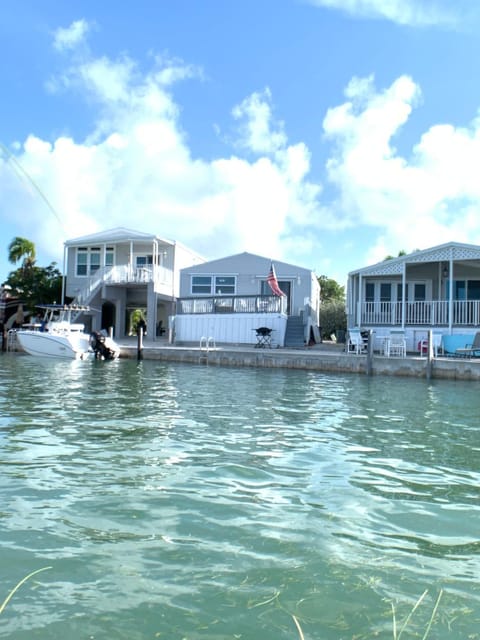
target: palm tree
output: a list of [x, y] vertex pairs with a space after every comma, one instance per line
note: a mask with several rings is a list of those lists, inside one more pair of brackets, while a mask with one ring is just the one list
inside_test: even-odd
[[34, 264], [36, 255], [35, 246], [33, 242], [27, 239], [20, 237], [15, 237], [8, 246], [8, 258], [10, 263], [15, 264], [23, 258], [23, 262], [22, 266], [24, 270], [31, 268]]

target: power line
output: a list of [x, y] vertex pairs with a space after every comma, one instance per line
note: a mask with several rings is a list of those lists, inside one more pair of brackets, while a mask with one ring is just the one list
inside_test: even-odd
[[30, 186], [34, 189], [46, 205], [50, 211], [55, 217], [59, 223], [63, 231], [65, 232], [65, 230], [61, 219], [57, 212], [46, 196], [26, 170], [25, 170], [17, 159], [4, 144], [0, 142], [0, 148], [6, 157], [6, 161], [12, 168], [15, 174], [21, 182], [25, 184], [25, 178], [27, 182], [27, 187]]

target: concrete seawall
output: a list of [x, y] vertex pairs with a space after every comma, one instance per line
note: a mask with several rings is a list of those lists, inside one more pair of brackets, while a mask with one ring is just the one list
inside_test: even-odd
[[[347, 354], [342, 350], [318, 345], [312, 349], [299, 350], [285, 349], [257, 349], [250, 347], [236, 347], [228, 346], [207, 350], [189, 346], [169, 346], [146, 343], [142, 351], [143, 359], [208, 365], [300, 369], [314, 371], [367, 374], [367, 356]], [[372, 362], [372, 375], [404, 376], [423, 378], [427, 378], [427, 359], [416, 356], [403, 358], [375, 355]], [[480, 360], [460, 358], [437, 358], [432, 362], [431, 378], [458, 380], [480, 380]], [[137, 358], [137, 347], [130, 344], [121, 346], [121, 358]]]

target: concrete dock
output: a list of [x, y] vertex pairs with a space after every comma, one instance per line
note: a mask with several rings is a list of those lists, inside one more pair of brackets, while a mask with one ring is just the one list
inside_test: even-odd
[[[351, 373], [367, 375], [367, 356], [345, 353], [345, 345], [327, 342], [301, 349], [280, 348], [276, 349], [261, 349], [248, 345], [218, 345], [207, 349], [198, 345], [172, 345], [163, 340], [153, 341], [144, 340], [141, 359], [209, 365], [298, 369], [328, 372]], [[371, 375], [405, 376], [409, 377], [464, 380], [480, 380], [480, 358], [462, 358], [438, 357], [433, 360], [429, 372], [426, 358], [415, 354], [407, 354], [407, 358], [395, 357], [387, 357], [375, 353], [371, 362]], [[136, 338], [118, 341], [121, 347], [121, 358], [138, 358], [138, 344]]]

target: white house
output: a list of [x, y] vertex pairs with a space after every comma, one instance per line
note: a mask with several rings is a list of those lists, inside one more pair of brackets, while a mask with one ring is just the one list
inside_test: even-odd
[[445, 336], [459, 336], [459, 347], [480, 328], [480, 246], [451, 242], [382, 262], [353, 271], [349, 274], [347, 288], [347, 320], [349, 328], [373, 329], [377, 341], [386, 337], [392, 328], [405, 330], [407, 350], [416, 351], [420, 341], [425, 339], [430, 329]]
[[175, 241], [170, 241], [157, 236], [121, 227], [65, 241], [64, 271], [65, 275], [64, 297], [73, 299], [74, 303], [91, 306], [91, 311], [80, 318], [90, 330], [108, 329], [112, 327], [117, 338], [127, 335], [131, 330], [130, 319], [132, 311], [139, 309], [145, 314], [147, 325], [147, 339], [155, 339], [168, 325], [168, 318], [174, 314], [176, 301], [179, 294], [179, 275], [182, 268], [204, 262], [204, 258], [192, 250]]
[[180, 297], [177, 303], [175, 322], [175, 339], [177, 343], [199, 342], [202, 337], [215, 339], [215, 343], [254, 344], [256, 340], [256, 328], [266, 327], [272, 330], [272, 343], [279, 346], [304, 346], [309, 340], [312, 333], [318, 338], [320, 298], [320, 288], [317, 277], [311, 270], [280, 261], [273, 262], [279, 286], [286, 295], [282, 297], [274, 295], [266, 280], [273, 261], [261, 256], [245, 252], [181, 269], [180, 277]]

